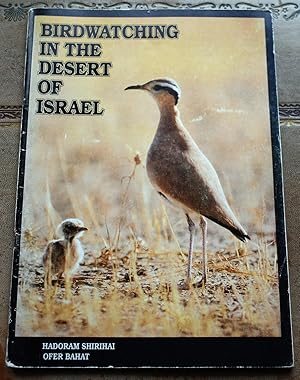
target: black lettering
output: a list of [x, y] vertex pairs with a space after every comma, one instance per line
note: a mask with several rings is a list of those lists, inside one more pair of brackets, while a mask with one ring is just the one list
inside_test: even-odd
[[42, 94], [46, 94], [50, 92], [51, 86], [51, 82], [48, 80], [41, 80], [38, 84], [38, 92]]
[[50, 62], [46, 61], [39, 61], [39, 69], [38, 74], [49, 74], [51, 71], [51, 66]]
[[177, 25], [169, 25], [167, 28], [167, 36], [172, 39], [175, 38], [177, 39], [179, 34], [179, 31]]
[[88, 38], [97, 38], [97, 37], [99, 30], [100, 26], [98, 25], [85, 25], [86, 30]]
[[71, 25], [61, 25], [61, 37], [72, 37], [71, 32], [70, 34], [71, 29]]
[[100, 37], [101, 38], [106, 39], [111, 38], [110, 35], [109, 30], [107, 25], [104, 25], [101, 32]]
[[120, 32], [122, 28], [122, 26], [120, 25], [111, 25], [111, 30], [113, 33], [113, 37], [111, 38], [119, 39], [120, 37]]
[[98, 72], [99, 64], [95, 62], [91, 62], [89, 65], [89, 70], [88, 75], [94, 76], [98, 76], [99, 75]]
[[135, 38], [139, 38], [143, 39], [146, 38], [146, 27], [148, 26], [144, 25], [136, 25], [135, 28]]
[[39, 55], [44, 56], [57, 56], [58, 50], [59, 42], [40, 42], [40, 50]]
[[155, 28], [156, 33], [155, 38], [164, 38], [165, 34], [165, 25], [156, 25]]
[[110, 76], [110, 68], [112, 68], [112, 62], [103, 62], [100, 64], [100, 68], [103, 68], [103, 72], [102, 76], [104, 77], [106, 76]]
[[37, 104], [36, 113], [39, 114], [44, 114], [49, 115], [47, 114], [68, 115], [98, 115], [103, 116], [105, 109], [100, 106], [100, 101], [90, 100], [74, 100], [69, 103], [68, 101], [64, 100], [39, 99], [38, 99], [36, 100]]
[[73, 52], [73, 48], [75, 48], [76, 44], [74, 43], [65, 43], [64, 46], [65, 47], [67, 51], [66, 56], [74, 56]]
[[43, 113], [42, 112], [42, 105], [43, 101], [44, 100], [40, 99], [35, 100], [37, 101], [37, 109], [36, 113], [39, 114]]
[[42, 24], [41, 27], [42, 25], [41, 37], [50, 37], [52, 34], [52, 29], [51, 24]]
[[46, 114], [50, 114], [54, 113], [54, 106], [51, 100], [45, 100], [44, 103], [43, 111], [42, 113]]
[[[133, 37], [133, 26], [131, 25], [125, 25], [123, 28], [123, 37], [127, 39], [129, 39]], [[131, 32], [131, 34], [127, 34], [127, 30], [130, 30]]]
[[80, 25], [73, 25], [73, 36], [77, 38], [83, 37], [85, 33], [84, 27]]
[[70, 75], [74, 75], [75, 71], [74, 64], [74, 62], [71, 62], [69, 61], [65, 63], [65, 67], [64, 74], [69, 76]]
[[66, 56], [93, 56], [91, 57], [101, 56], [102, 52], [101, 51], [101, 44], [95, 44], [91, 43], [89, 44], [75, 43], [65, 43], [64, 46], [66, 48], [67, 52]]
[[61, 100], [57, 100], [56, 103], [56, 112], [54, 113], [59, 114], [67, 114], [66, 108], [67, 104], [67, 101]]
[[74, 114], [78, 114], [83, 113], [79, 111], [78, 105], [76, 101], [73, 101], [71, 104], [70, 108], [69, 108], [68, 112], [64, 112], [66, 113], [74, 115]]
[[53, 61], [52, 64], [52, 74], [55, 75], [61, 75], [63, 71], [63, 62], [61, 61]]

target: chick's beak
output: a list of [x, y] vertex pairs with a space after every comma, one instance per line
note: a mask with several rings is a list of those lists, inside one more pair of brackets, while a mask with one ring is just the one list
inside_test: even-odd
[[142, 85], [131, 85], [133, 86], [129, 86], [124, 89], [126, 90], [139, 89], [143, 90], [141, 89], [144, 89], [144, 86]]
[[88, 229], [87, 227], [79, 227], [78, 230], [78, 232], [85, 231], [89, 230]]

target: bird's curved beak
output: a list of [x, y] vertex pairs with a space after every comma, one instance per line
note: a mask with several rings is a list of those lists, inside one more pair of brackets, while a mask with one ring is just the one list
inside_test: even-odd
[[142, 91], [144, 88], [144, 86], [142, 85], [131, 85], [133, 86], [129, 86], [124, 89], [125, 90], [141, 89]]
[[82, 231], [86, 231], [89, 229], [86, 227], [81, 227], [77, 230], [80, 232]]

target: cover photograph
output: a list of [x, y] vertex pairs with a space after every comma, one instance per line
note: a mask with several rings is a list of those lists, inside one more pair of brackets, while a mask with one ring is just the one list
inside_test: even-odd
[[6, 364], [13, 367], [291, 367], [293, 362], [280, 138], [277, 107], [272, 21], [270, 12], [254, 11], [207, 11], [185, 10], [125, 11], [34, 9], [29, 12], [25, 78], [25, 89], [21, 135], [9, 328]]

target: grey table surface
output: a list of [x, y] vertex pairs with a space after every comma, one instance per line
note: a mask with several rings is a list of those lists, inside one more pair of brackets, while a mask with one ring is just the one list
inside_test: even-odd
[[[109, 1], [105, 3], [84, 1], [73, 2], [69, 1], [21, 1], [16, 0], [13, 4], [9, 1], [0, 1], [0, 68], [1, 77], [0, 94], [0, 214], [1, 243], [0, 257], [1, 261], [0, 272], [0, 380], [25, 379], [109, 379], [139, 379], [143, 378], [156, 379], [164, 378], [181, 379], [196, 378], [207, 379], [233, 379], [300, 380], [300, 308], [299, 301], [300, 277], [298, 273], [300, 266], [300, 257], [299, 253], [300, 241], [299, 236], [300, 224], [299, 220], [300, 204], [300, 72], [300, 1], [275, 0], [271, 2], [251, 0], [246, 2], [230, 1], [211, 1], [207, 2], [195, 1], [164, 2], [135, 1], [131, 2]], [[182, 370], [125, 370], [112, 371], [94, 370], [29, 370], [15, 371], [6, 369], [4, 365], [4, 352], [6, 344], [10, 275], [14, 235], [14, 215], [20, 121], [20, 108], [22, 103], [25, 37], [27, 10], [33, 6], [99, 8], [117, 7], [127, 9], [135, 8], [140, 9], [171, 8], [183, 6], [199, 9], [270, 9], [274, 18], [274, 28], [279, 99], [283, 117], [281, 123], [286, 215], [290, 271], [292, 309], [295, 355], [295, 368], [291, 370], [200, 370], [196, 371]]]

